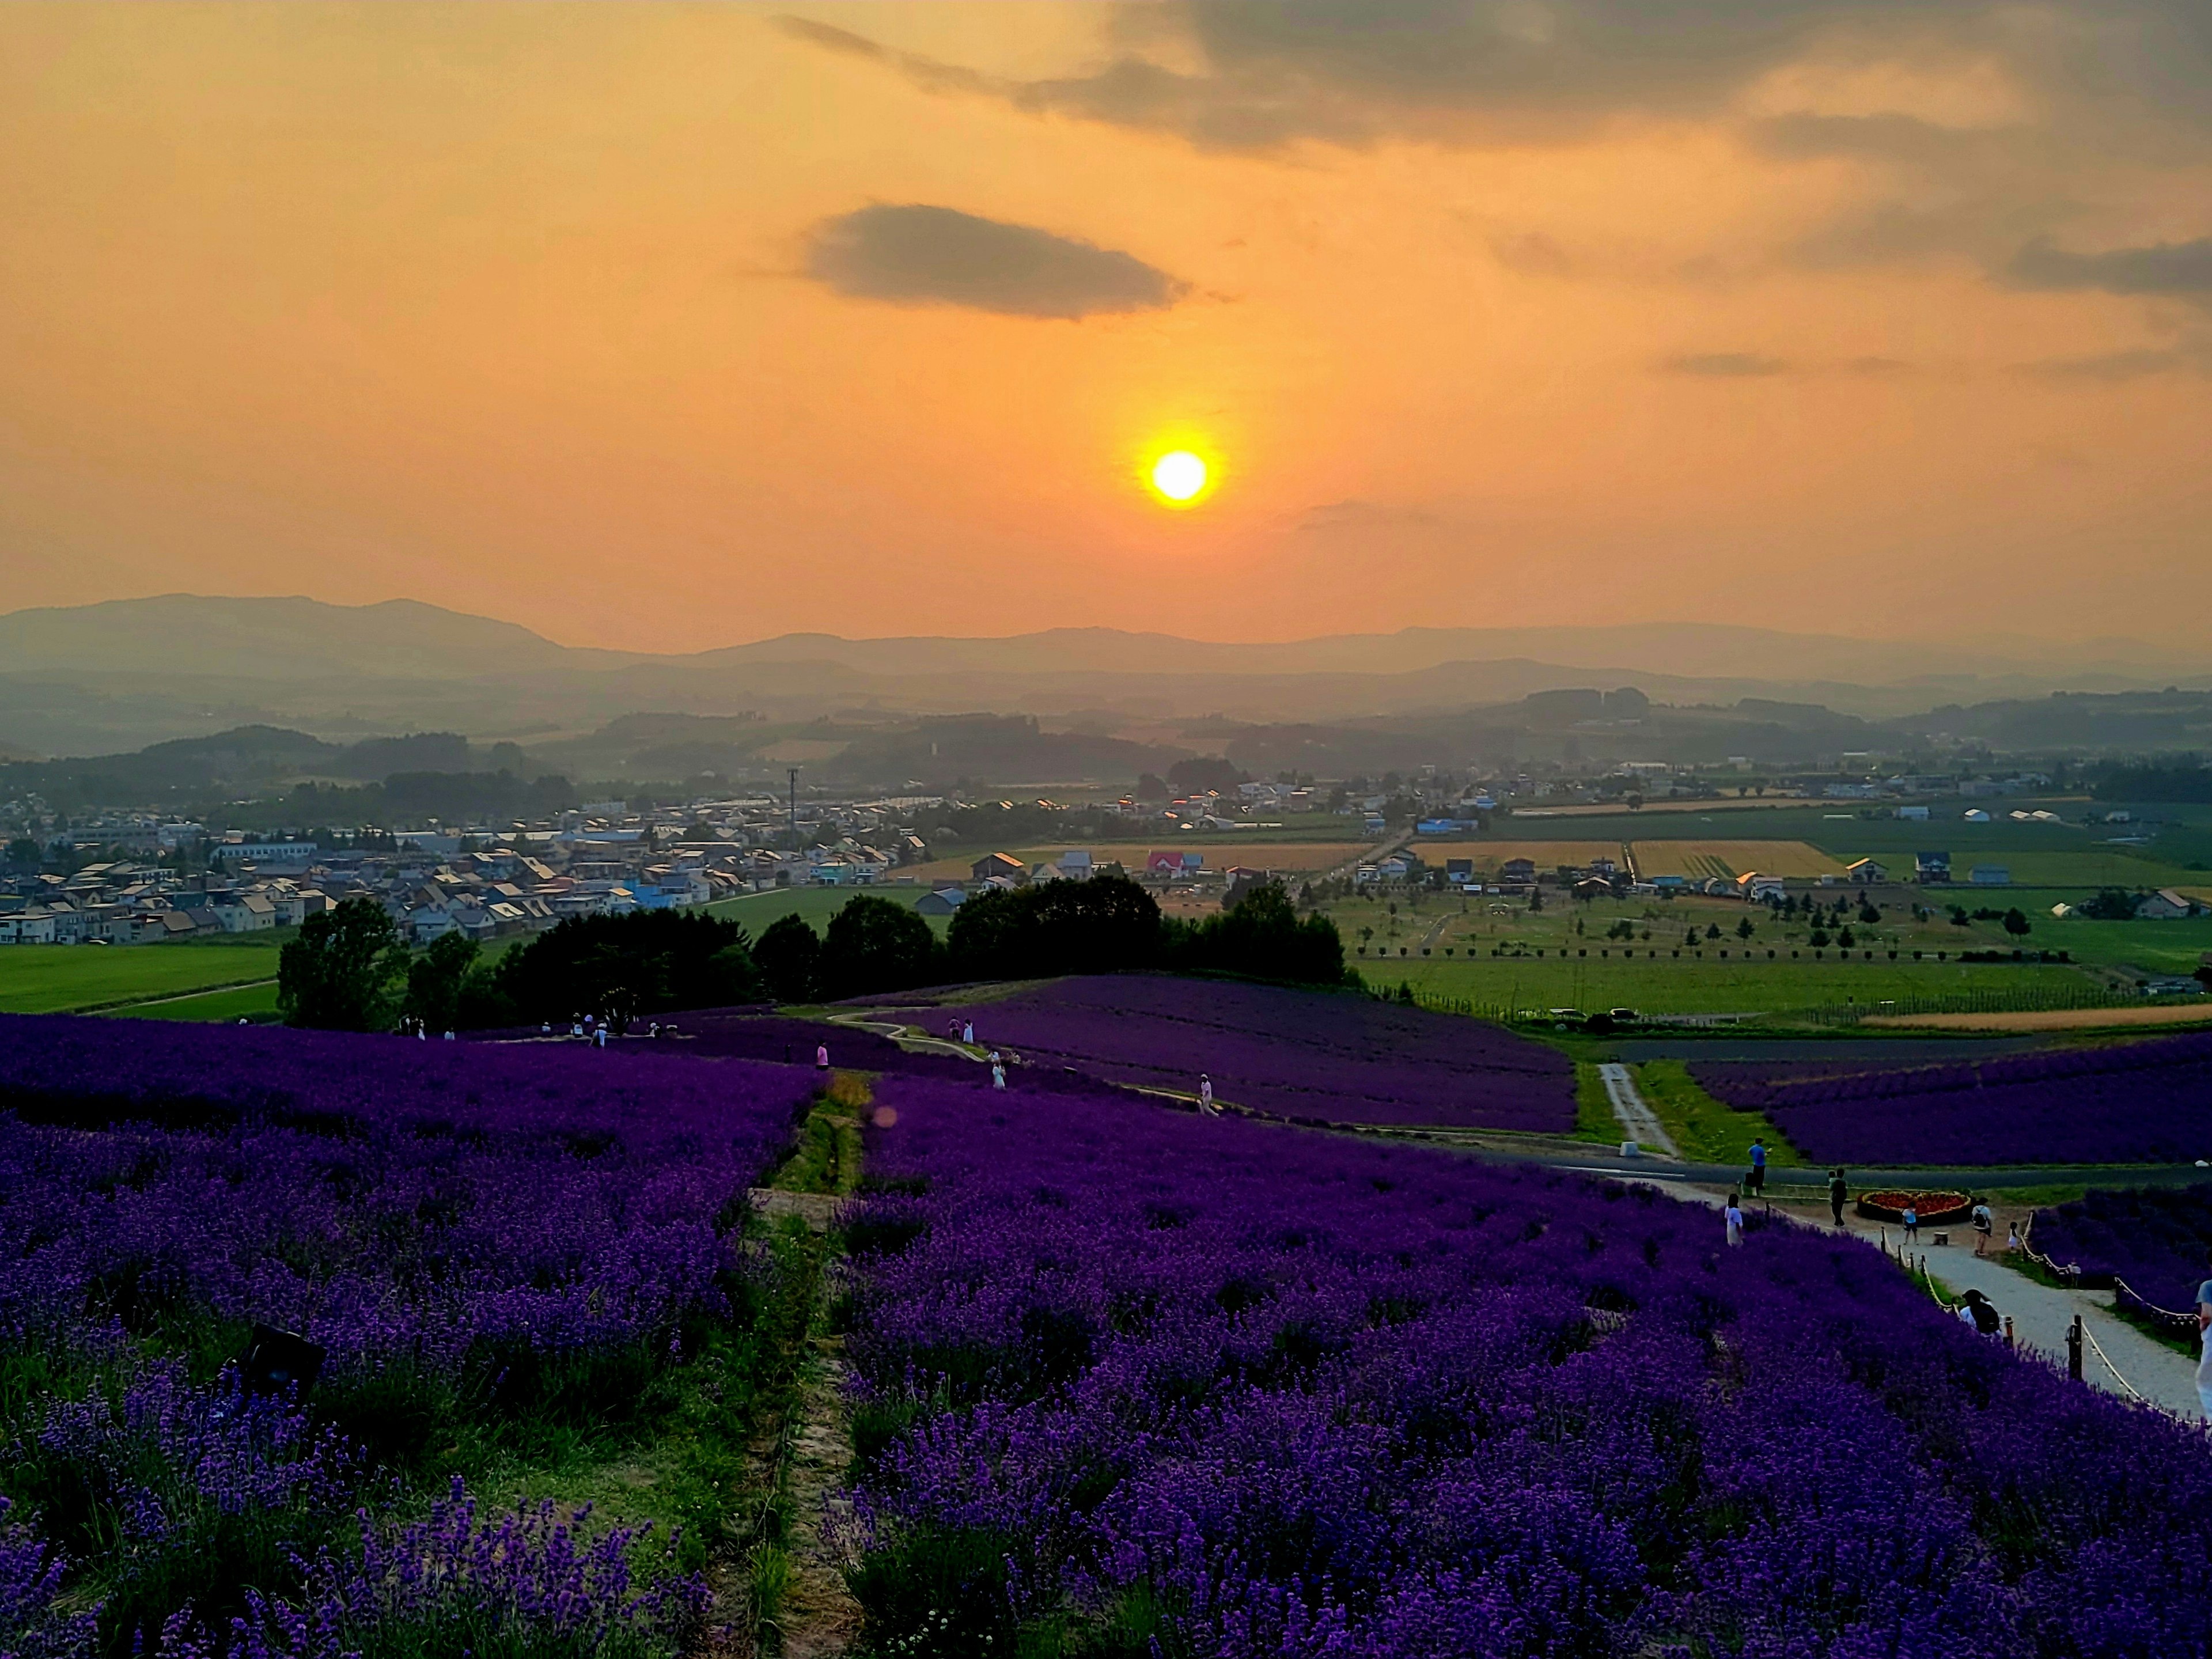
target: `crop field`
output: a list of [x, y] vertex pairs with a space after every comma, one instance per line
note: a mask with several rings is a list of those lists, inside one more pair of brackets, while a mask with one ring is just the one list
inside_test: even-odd
[[1844, 862], [1804, 842], [1774, 840], [1723, 841], [1705, 840], [1667, 840], [1635, 842], [1630, 848], [1635, 871], [1644, 880], [1662, 874], [1702, 878], [1717, 876], [1725, 878], [1753, 872], [1802, 880], [1844, 872]]
[[1259, 1653], [1389, 1659], [1652, 1653], [2097, 1655], [2194, 1650], [2212, 1607], [2212, 1468], [2196, 1431], [2103, 1399], [1967, 1330], [1863, 1244], [1764, 1217], [1729, 1250], [1713, 1213], [1642, 1190], [1109, 1103], [1039, 1129], [988, 1089], [902, 1079], [887, 1091], [896, 1123], [868, 1131], [866, 1154], [882, 1186], [851, 1224], [855, 1289], [847, 1352], [857, 1376], [854, 1589], [867, 1653]]
[[1979, 1012], [1934, 1012], [1914, 1014], [1872, 1016], [1861, 1022], [1869, 1026], [1925, 1028], [1931, 1030], [1988, 1034], [2113, 1030], [2125, 1032], [2141, 1028], [2157, 1029], [2212, 1023], [2212, 1000], [2196, 999], [2070, 1011], [2063, 1009], [1994, 1011]]
[[978, 1043], [1015, 1049], [1033, 1064], [1073, 1066], [1105, 1079], [1192, 1096], [1205, 1075], [1222, 1103], [1299, 1120], [1369, 1124], [1428, 1124], [1553, 1133], [1570, 1132], [1575, 1121], [1573, 1068], [1564, 1056], [1540, 1043], [1469, 1019], [1382, 1003], [1363, 995], [1296, 991], [1153, 975], [1062, 979], [971, 1010]]
[[1832, 933], [1817, 948], [1806, 917], [1776, 918], [1765, 907], [1714, 898], [1571, 901], [1553, 895], [1539, 912], [1520, 901], [1431, 892], [1333, 901], [1327, 908], [1347, 945], [1347, 960], [1372, 983], [1393, 987], [1407, 981], [1420, 994], [1490, 1007], [1632, 1007], [1651, 1013], [1747, 1013], [1802, 1017], [1825, 1009], [1877, 1011], [1885, 1000], [1913, 1007], [2022, 1008], [2087, 1006], [2112, 1001], [2113, 994], [2083, 971], [2063, 964], [1958, 962], [1960, 951], [2046, 946], [2043, 917], [2024, 940], [2014, 939], [1996, 920], [1954, 925], [1941, 914], [1922, 922], [1896, 895], [1882, 896], [1876, 922], [1860, 922], [1855, 908], [1869, 896], [1841, 888], [1819, 890], [1825, 902], [1844, 903], [1854, 942], [1846, 950]]
[[2083, 1006], [2101, 1000], [2081, 975], [2063, 966], [1839, 961], [1753, 962], [1732, 957], [1624, 959], [1618, 951], [1602, 957], [1595, 946], [1588, 958], [1352, 958], [1370, 983], [1393, 988], [1406, 981], [1424, 999], [1468, 1003], [1482, 1009], [1575, 1007], [1586, 1012], [1625, 1006], [1649, 1014], [1742, 1014], [1805, 1018], [1853, 1009], [1880, 1014], [1885, 1003], [2027, 1007], [2041, 1000], [2051, 1007]]
[[[753, 1220], [745, 1194], [777, 1165], [815, 1083], [808, 1070], [572, 1045], [422, 1044], [391, 1037], [14, 1018], [0, 1021], [0, 1431], [12, 1449], [0, 1468], [0, 1649], [46, 1659], [159, 1652], [204, 1658], [478, 1651], [670, 1659], [700, 1638], [711, 1574], [772, 1493], [774, 1470], [749, 1482], [743, 1447], [781, 1420], [814, 1291], [819, 1249]], [[256, 1321], [298, 1333], [322, 1349], [319, 1377], [303, 1398], [237, 1368]], [[312, 1637], [290, 1610], [311, 1605], [328, 1621]], [[509, 1511], [495, 1493], [533, 1495]]]
[[1920, 1067], [1868, 1069], [1845, 1060], [1806, 1062], [1698, 1062], [1692, 1075], [1717, 1099], [1765, 1113], [1806, 1155], [1819, 1161], [1884, 1164], [2189, 1163], [2212, 1157], [2212, 1035], [2192, 1034], [2101, 1047], [2050, 1050]]
[[1409, 846], [1431, 867], [1441, 867], [1448, 859], [1470, 858], [1480, 871], [1495, 872], [1506, 861], [1518, 858], [1530, 859], [1539, 872], [1548, 872], [1560, 866], [1583, 866], [1601, 857], [1620, 862], [1624, 855], [1624, 844], [1618, 841], [1585, 840], [1536, 840], [1483, 837], [1479, 839], [1419, 836]]
[[110, 1007], [275, 976], [279, 947], [289, 933], [279, 932], [233, 939], [130, 946], [70, 945], [20, 945], [0, 948], [0, 1013], [48, 1013]]

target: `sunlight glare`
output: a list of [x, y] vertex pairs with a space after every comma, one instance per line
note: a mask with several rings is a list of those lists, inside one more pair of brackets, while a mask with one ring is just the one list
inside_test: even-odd
[[1194, 500], [1203, 490], [1207, 481], [1207, 465], [1199, 456], [1187, 450], [1174, 450], [1160, 456], [1152, 467], [1151, 478], [1154, 488], [1170, 502], [1185, 503]]

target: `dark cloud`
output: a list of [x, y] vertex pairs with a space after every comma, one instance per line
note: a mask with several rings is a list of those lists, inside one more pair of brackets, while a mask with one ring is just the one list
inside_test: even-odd
[[2045, 238], [2023, 246], [2005, 273], [2014, 286], [2039, 289], [2092, 289], [2130, 295], [2179, 295], [2212, 301], [2212, 237], [2191, 241], [2120, 248], [2094, 253], [2070, 252]]
[[1717, 378], [1746, 378], [1777, 376], [1789, 372], [1790, 366], [1780, 359], [1753, 353], [1725, 352], [1678, 356], [1666, 360], [1660, 365], [1664, 373]]
[[[1452, 129], [1574, 131], [1624, 115], [1717, 115], [1762, 75], [1827, 51], [1938, 63], [1995, 59], [2068, 115], [2132, 108], [2202, 129], [2212, 123], [2212, 8], [2203, 0], [2048, 0], [2032, 20], [2007, 0], [1170, 0], [1115, 10], [1115, 52], [1100, 69], [1081, 76], [1027, 82], [996, 80], [915, 56], [872, 48], [924, 85], [990, 93], [1024, 108], [1172, 132], [1208, 148], [1266, 149], [1302, 138], [1357, 144], [1398, 132], [1435, 136]], [[1929, 153], [1985, 142], [1899, 116], [1852, 122], [1790, 118], [1765, 138], [1776, 148], [1906, 149]], [[785, 24], [830, 49], [854, 54], [872, 44], [821, 24]]]
[[825, 221], [815, 228], [807, 260], [807, 274], [844, 295], [900, 303], [951, 305], [1011, 315], [1060, 319], [1158, 309], [1174, 304], [1186, 285], [1131, 255], [1029, 226], [998, 222], [936, 205], [874, 205]]

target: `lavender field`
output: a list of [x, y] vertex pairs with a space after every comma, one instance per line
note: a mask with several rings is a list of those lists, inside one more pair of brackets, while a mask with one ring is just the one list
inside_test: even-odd
[[988, 1091], [908, 1079], [888, 1092], [900, 1115], [870, 1142], [881, 1192], [853, 1220], [857, 1287], [848, 1341], [859, 1376], [856, 1578], [872, 1652], [1360, 1656], [1715, 1655], [2152, 1656], [2201, 1651], [2212, 1605], [2212, 1464], [2199, 1433], [2125, 1408], [1972, 1334], [1863, 1245], [1757, 1218], [1742, 1249], [1727, 1249], [1712, 1212], [1627, 1188], [1494, 1170], [1431, 1152], [1307, 1140], [1266, 1126], [1106, 1103], [1045, 1133]]
[[1072, 1066], [1110, 1081], [1194, 1093], [1203, 1073], [1224, 1103], [1293, 1120], [1375, 1124], [1426, 1124], [1565, 1133], [1575, 1127], [1572, 1064], [1553, 1049], [1489, 1024], [1358, 996], [1164, 976], [1117, 975], [1061, 979], [1003, 1001], [969, 1006], [979, 1043], [1012, 1048], [1033, 1064]]
[[2178, 1189], [2093, 1190], [2080, 1200], [2036, 1212], [2030, 1237], [2033, 1249], [2063, 1266], [2080, 1267], [2087, 1275], [2118, 1275], [2139, 1296], [2156, 1306], [2178, 1312], [2194, 1311], [2198, 1287], [2212, 1275], [2206, 1256], [2212, 1249], [2212, 1188], [2199, 1187]]
[[2212, 1035], [2198, 1034], [2109, 1047], [2002, 1055], [1985, 1060], [1897, 1069], [1856, 1069], [1848, 1062], [1692, 1063], [1692, 1075], [1710, 1093], [1728, 1104], [1764, 1112], [1811, 1160], [1895, 1165], [2065, 1163], [2186, 1163], [2212, 1156]]
[[[0, 1654], [329, 1654], [405, 1650], [659, 1653], [687, 1637], [703, 1606], [701, 1586], [659, 1559], [669, 1537], [593, 1528], [564, 1515], [481, 1513], [460, 1491], [410, 1534], [415, 1491], [458, 1467], [516, 1468], [689, 1387], [692, 1364], [738, 1364], [768, 1267], [742, 1237], [746, 1191], [781, 1155], [814, 1080], [803, 1070], [560, 1045], [477, 1045], [272, 1030], [0, 1018]], [[328, 1352], [310, 1398], [246, 1395], [234, 1365], [255, 1321], [300, 1332]]]

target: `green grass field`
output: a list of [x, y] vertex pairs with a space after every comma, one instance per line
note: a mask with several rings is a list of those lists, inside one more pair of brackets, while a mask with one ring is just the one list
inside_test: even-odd
[[228, 939], [135, 946], [25, 945], [0, 949], [0, 1012], [24, 1013], [60, 1012], [103, 1008], [275, 976], [279, 949], [291, 932], [283, 930]]
[[242, 1018], [260, 1024], [277, 1018], [277, 986], [270, 981], [125, 1006], [110, 1011], [117, 1017], [232, 1024]]

